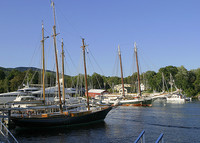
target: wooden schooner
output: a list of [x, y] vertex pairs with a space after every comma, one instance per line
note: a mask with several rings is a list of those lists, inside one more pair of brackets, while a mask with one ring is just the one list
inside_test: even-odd
[[[36, 107], [31, 108], [31, 112], [27, 112], [31, 114], [22, 114], [24, 113], [20, 112], [17, 114], [11, 114], [10, 118], [12, 121], [16, 126], [28, 128], [29, 127], [48, 127], [55, 126], [72, 125], [76, 125], [95, 122], [104, 120], [106, 116], [112, 108], [112, 106], [101, 106], [94, 109], [90, 109], [89, 102], [88, 92], [87, 83], [87, 75], [85, 57], [85, 48], [84, 39], [82, 39], [83, 46], [81, 46], [83, 50], [84, 67], [85, 73], [85, 84], [87, 99], [87, 109], [83, 110], [83, 109], [72, 110], [65, 108], [64, 107], [61, 100], [60, 86], [59, 79], [58, 63], [57, 59], [56, 38], [56, 29], [55, 16], [55, 12], [54, 3], [52, 2], [53, 9], [54, 15], [54, 24], [53, 28], [54, 34], [53, 36], [54, 40], [55, 55], [56, 63], [57, 76], [59, 100], [60, 100], [59, 108], [59, 112], [51, 112], [56, 108], [48, 107], [47, 104], [45, 108], [48, 108], [48, 112], [41, 111], [40, 113], [39, 110], [41, 110]], [[43, 100], [45, 100], [45, 91], [44, 89], [43, 96]], [[43, 40], [42, 40], [44, 43], [44, 33], [43, 36]], [[64, 95], [64, 91], [63, 94], [63, 99], [65, 98]], [[63, 44], [62, 45], [62, 49], [64, 49], [63, 48]], [[62, 55], [64, 51], [62, 50]], [[43, 84], [43, 89], [45, 88]], [[63, 75], [63, 79], [64, 81], [64, 77]], [[43, 79], [44, 81], [44, 76]]]
[[138, 96], [130, 98], [131, 97], [127, 98], [124, 91], [123, 73], [122, 64], [120, 48], [120, 46], [118, 46], [118, 52], [120, 63], [121, 74], [122, 90], [122, 97], [117, 96], [113, 95], [111, 96], [112, 98], [115, 97], [115, 99], [114, 100], [108, 99], [107, 99], [101, 102], [105, 103], [109, 102], [111, 104], [116, 104], [117, 102], [117, 105], [124, 106], [152, 106], [152, 99], [147, 97], [142, 97], [142, 95], [140, 85], [140, 78], [139, 69], [138, 60], [137, 51], [136, 42], [134, 45], [134, 51], [136, 58], [137, 69], [138, 85]]
[[152, 100], [153, 99], [149, 98], [142, 97], [140, 85], [140, 79], [139, 68], [138, 61], [137, 50], [136, 43], [134, 43], [134, 51], [136, 58], [137, 69], [138, 85], [138, 94], [137, 98], [133, 99], [126, 99], [126, 97], [124, 91], [123, 73], [122, 66], [121, 54], [119, 46], [118, 47], [119, 58], [120, 62], [121, 74], [122, 85], [123, 93], [124, 98], [119, 101], [122, 107], [123, 106], [152, 106]]

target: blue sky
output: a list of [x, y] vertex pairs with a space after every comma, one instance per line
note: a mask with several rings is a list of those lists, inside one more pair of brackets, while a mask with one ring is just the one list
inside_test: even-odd
[[[89, 49], [88, 68], [88, 74], [95, 72], [109, 76], [120, 75], [119, 70], [119, 65], [115, 65], [117, 54], [117, 46], [120, 45], [122, 57], [124, 76], [128, 76], [135, 72], [133, 55], [134, 41], [138, 46], [138, 53], [141, 72], [149, 70], [153, 70], [157, 72], [159, 68], [171, 65], [178, 67], [182, 65], [189, 70], [200, 68], [199, 58], [200, 48], [200, 17], [199, 0], [125, 0], [103, 0], [99, 1], [95, 0], [55, 0], [57, 27], [57, 32], [61, 34], [57, 35], [58, 45], [57, 43], [59, 54], [61, 49], [60, 42], [62, 37], [64, 40], [64, 46], [66, 54], [66, 67], [65, 74], [75, 75], [82, 71], [81, 60], [81, 37], [84, 37]], [[53, 16], [52, 9], [50, 5], [50, 0], [8, 0], [1, 2], [0, 9], [0, 19], [1, 17], [0, 28], [1, 32], [0, 37], [0, 47], [1, 51], [0, 62], [0, 66], [5, 67], [11, 67], [28, 66], [41, 67], [41, 23], [44, 22], [45, 32], [45, 36], [52, 36]], [[52, 41], [52, 37], [45, 41], [46, 61], [46, 67], [50, 70], [55, 70], [53, 47]], [[91, 53], [96, 58], [92, 59]]]

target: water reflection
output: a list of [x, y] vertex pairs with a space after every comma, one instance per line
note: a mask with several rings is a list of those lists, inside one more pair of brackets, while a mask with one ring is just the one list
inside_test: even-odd
[[[106, 123], [103, 121], [96, 123], [76, 126], [70, 126], [72, 127], [66, 126], [53, 127], [45, 128], [33, 128], [29, 129], [23, 128], [18, 128], [13, 131], [15, 136], [19, 139], [20, 142], [35, 141], [38, 139], [45, 140], [52, 142], [54, 141], [62, 143], [66, 142], [66, 140], [69, 140], [71, 142], [78, 142], [81, 134], [81, 137], [80, 142], [88, 142], [93, 134], [92, 130], [96, 130], [102, 133], [104, 132], [107, 127]], [[78, 138], [74, 140], [75, 137], [79, 137]]]
[[91, 124], [80, 125], [76, 126], [63, 126], [53, 127], [33, 128], [16, 128], [14, 132], [15, 134], [16, 135], [25, 136], [23, 137], [28, 136], [32, 136], [33, 133], [36, 136], [41, 136], [41, 132], [43, 136], [48, 135], [56, 135], [54, 136], [61, 134], [66, 134], [70, 132], [76, 131], [77, 132], [86, 130], [90, 130], [94, 128], [97, 129], [105, 128], [106, 127], [106, 123], [103, 121], [100, 122]]

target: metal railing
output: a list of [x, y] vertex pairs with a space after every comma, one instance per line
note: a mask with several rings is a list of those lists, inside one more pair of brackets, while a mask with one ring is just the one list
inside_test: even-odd
[[11, 142], [19, 143], [16, 139], [4, 124], [0, 121], [0, 133], [6, 141], [10, 143]]
[[163, 138], [164, 134], [162, 132], [158, 138], [155, 143], [164, 143], [164, 139]]
[[140, 140], [140, 143], [145, 143], [145, 131], [143, 130], [135, 141], [134, 143], [139, 143]]
[[[145, 143], [145, 131], [143, 130], [135, 141], [134, 143]], [[155, 143], [164, 143], [164, 137], [163, 139], [164, 134], [162, 132], [158, 138]]]

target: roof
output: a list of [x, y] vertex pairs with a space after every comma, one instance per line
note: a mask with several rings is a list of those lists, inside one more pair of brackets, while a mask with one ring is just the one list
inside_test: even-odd
[[91, 89], [87, 92], [92, 93], [101, 93], [106, 91], [107, 90], [99, 89]]

